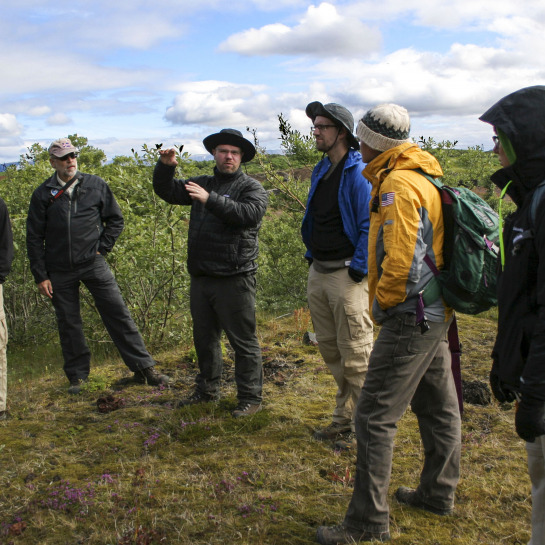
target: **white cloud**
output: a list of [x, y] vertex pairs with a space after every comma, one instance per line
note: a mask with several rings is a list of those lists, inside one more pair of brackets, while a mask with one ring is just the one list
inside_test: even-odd
[[256, 116], [262, 117], [266, 110], [269, 101], [262, 93], [263, 87], [258, 85], [246, 85], [215, 81], [202, 81], [191, 84], [187, 84], [180, 86], [181, 93], [175, 97], [173, 105], [166, 110], [165, 119], [176, 125], [190, 124], [220, 127], [232, 126], [236, 128], [240, 126], [245, 126], [249, 118]]
[[25, 113], [30, 116], [33, 117], [41, 117], [47, 115], [51, 112], [51, 108], [48, 106], [35, 106], [28, 109], [27, 109]]
[[305, 55], [322, 57], [349, 56], [361, 56], [379, 49], [381, 44], [380, 32], [362, 23], [359, 19], [343, 16], [334, 5], [324, 2], [317, 7], [313, 5], [309, 6], [305, 15], [297, 25], [292, 27], [279, 23], [266, 25], [258, 29], [253, 28], [233, 35], [219, 45], [219, 51], [226, 52], [236, 52], [246, 56], [275, 55]]
[[73, 92], [91, 92], [95, 90], [114, 89], [134, 85], [144, 85], [158, 77], [158, 72], [152, 69], [146, 70], [131, 70], [120, 67], [105, 67], [69, 52], [63, 53], [63, 62], [55, 64], [55, 71], [51, 67], [51, 55], [49, 51], [30, 49], [20, 47], [7, 54], [6, 50], [0, 53], [0, 73], [2, 73], [2, 92], [7, 94], [36, 93], [53, 91], [66, 93]]
[[20, 135], [22, 131], [22, 127], [15, 116], [14, 114], [5, 113], [0, 115], [0, 137], [16, 136]]
[[71, 123], [72, 123], [72, 121], [70, 117], [69, 117], [65, 114], [61, 113], [57, 113], [49, 117], [47, 120], [48, 125], [55, 126], [67, 125]]

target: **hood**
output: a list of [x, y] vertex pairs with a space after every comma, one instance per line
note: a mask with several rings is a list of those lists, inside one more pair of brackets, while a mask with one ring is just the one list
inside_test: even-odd
[[370, 162], [364, 170], [364, 176], [374, 184], [383, 180], [391, 171], [398, 170], [411, 170], [420, 169], [431, 176], [435, 177], [439, 177], [443, 175], [442, 169], [439, 163], [435, 157], [429, 153], [421, 149], [417, 144], [411, 143], [405, 143], [385, 151]]
[[501, 99], [484, 113], [479, 119], [501, 130], [509, 140], [516, 155], [516, 160], [511, 166], [504, 169], [511, 179], [518, 180], [528, 188], [534, 187], [545, 179], [545, 86], [532, 86], [517, 91]]

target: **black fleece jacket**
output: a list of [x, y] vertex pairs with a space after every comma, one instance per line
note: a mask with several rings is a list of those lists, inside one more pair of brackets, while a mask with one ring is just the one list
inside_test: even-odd
[[96, 257], [97, 251], [104, 255], [111, 251], [124, 226], [121, 210], [108, 184], [100, 177], [79, 172], [75, 175], [79, 179], [70, 196], [67, 192], [51, 203], [51, 199], [61, 187], [55, 174], [40, 185], [34, 192], [31, 198], [27, 219], [27, 253], [29, 258], [31, 271], [37, 284], [47, 279], [49, 271], [68, 271], [92, 262]]

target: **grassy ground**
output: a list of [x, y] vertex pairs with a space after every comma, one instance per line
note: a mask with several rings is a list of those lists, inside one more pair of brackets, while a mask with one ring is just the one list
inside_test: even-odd
[[[159, 354], [159, 366], [176, 380], [171, 389], [120, 384], [127, 371], [119, 362], [94, 367], [88, 391], [76, 396], [66, 395], [67, 382], [57, 371], [9, 385], [8, 401], [11, 417], [0, 425], [0, 544], [75, 544], [125, 545], [180, 544], [311, 544], [318, 525], [340, 523], [351, 497], [355, 460], [354, 453], [339, 453], [311, 438], [311, 429], [329, 423], [335, 386], [315, 347], [302, 345], [302, 334], [308, 327], [308, 315], [300, 310], [289, 317], [265, 322], [260, 327], [265, 369], [264, 411], [248, 419], [233, 419], [229, 414], [236, 404], [230, 357], [226, 358], [224, 396], [220, 404], [181, 409], [174, 408], [175, 402], [190, 390], [196, 367], [187, 353]], [[466, 404], [463, 420], [462, 478], [458, 488], [455, 516], [442, 518], [399, 505], [391, 498], [392, 545], [524, 544], [529, 540], [530, 486], [526, 470], [524, 445], [514, 432], [512, 407], [493, 404], [485, 407]], [[459, 318], [464, 349], [463, 370], [465, 380], [486, 380], [495, 325], [491, 317]], [[409, 411], [400, 423], [396, 444], [390, 494], [400, 485], [416, 485], [422, 462], [421, 446], [414, 416]], [[122, 406], [115, 411], [100, 413], [96, 400], [109, 394]]]

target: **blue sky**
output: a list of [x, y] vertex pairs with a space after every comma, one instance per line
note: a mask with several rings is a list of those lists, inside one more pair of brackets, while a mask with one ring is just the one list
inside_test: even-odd
[[500, 97], [527, 85], [545, 84], [545, 5], [542, 0], [420, 0], [416, 6], [404, 0], [307, 2], [298, 0], [164, 0], [159, 3], [139, 0], [64, 1], [20, 0], [3, 6], [0, 21], [0, 162], [16, 161], [34, 142], [46, 146], [54, 139], [76, 133], [87, 137], [91, 144], [104, 150], [108, 156], [130, 155], [130, 149], [158, 143], [183, 145], [193, 155], [203, 154], [202, 138], [222, 128], [255, 129], [265, 149], [278, 150], [278, 113], [283, 113], [294, 127], [306, 132], [311, 124], [303, 112], [307, 103], [315, 100], [341, 103], [352, 111], [357, 121], [369, 108], [384, 101], [405, 105], [412, 117], [412, 137], [424, 136], [459, 142], [458, 146], [482, 145], [491, 148], [491, 129], [477, 118]]

